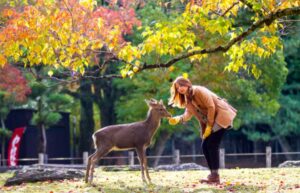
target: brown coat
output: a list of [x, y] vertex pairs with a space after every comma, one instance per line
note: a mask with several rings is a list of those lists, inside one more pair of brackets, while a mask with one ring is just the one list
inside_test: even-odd
[[[230, 105], [226, 100], [219, 97], [215, 94], [206, 88], [202, 86], [192, 86], [192, 104], [187, 104], [185, 112], [182, 117], [182, 120], [185, 121], [189, 120], [194, 115], [199, 121], [201, 123], [202, 129], [206, 129], [205, 128], [207, 124], [213, 126], [215, 122], [223, 128], [227, 128], [232, 125], [232, 124], [237, 112], [237, 110]], [[197, 109], [197, 111], [194, 110]]]

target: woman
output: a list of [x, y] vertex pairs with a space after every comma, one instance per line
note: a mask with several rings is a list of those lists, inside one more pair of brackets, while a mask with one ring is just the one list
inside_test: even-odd
[[236, 111], [226, 100], [219, 97], [214, 93], [206, 88], [202, 86], [198, 86], [192, 85], [191, 81], [183, 77], [178, 77], [173, 83], [170, 90], [171, 96], [169, 100], [169, 104], [181, 108], [185, 108], [185, 111], [183, 115], [176, 116], [169, 119], [169, 124], [174, 125], [190, 120], [192, 116], [195, 116], [198, 120], [201, 126], [202, 146], [203, 153], [206, 159], [208, 166], [210, 170], [210, 175], [208, 175], [207, 179], [201, 180], [201, 182], [208, 183], [220, 183], [219, 172], [218, 174], [219, 164], [219, 147], [222, 138], [226, 130], [232, 127], [233, 121], [236, 115]]

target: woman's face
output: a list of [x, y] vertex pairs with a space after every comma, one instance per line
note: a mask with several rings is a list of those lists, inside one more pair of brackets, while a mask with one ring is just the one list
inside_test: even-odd
[[175, 85], [176, 90], [181, 94], [186, 94], [188, 90], [188, 86], [184, 86], [180, 85], [177, 83]]

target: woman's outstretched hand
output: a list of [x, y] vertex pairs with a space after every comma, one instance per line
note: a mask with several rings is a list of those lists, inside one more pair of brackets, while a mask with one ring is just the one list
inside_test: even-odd
[[181, 116], [177, 116], [169, 118], [169, 124], [171, 125], [175, 125], [179, 123], [181, 118]]
[[204, 141], [210, 134], [211, 136], [212, 131], [212, 127], [210, 126], [206, 126], [205, 131], [202, 138], [203, 138]]

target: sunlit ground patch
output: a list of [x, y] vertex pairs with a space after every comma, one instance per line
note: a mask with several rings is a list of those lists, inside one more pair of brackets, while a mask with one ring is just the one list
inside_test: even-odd
[[119, 193], [141, 193], [145, 192], [150, 193], [168, 193], [203, 192], [222, 193], [235, 192], [244, 193], [257, 192], [261, 193], [278, 192], [291, 193], [300, 192], [300, 168], [290, 168], [258, 169], [226, 169], [220, 171], [221, 180], [221, 184], [213, 185], [200, 183], [199, 180], [204, 178], [208, 175], [208, 171], [159, 171], [161, 172], [150, 171], [150, 176], [152, 179], [152, 184], [148, 185], [143, 183], [141, 179], [141, 173], [138, 171], [123, 171], [113, 172], [103, 171], [99, 167], [95, 172], [94, 181], [93, 185], [85, 184], [82, 179], [54, 181], [49, 181], [33, 183], [24, 183], [18, 186], [6, 187], [2, 187], [6, 179], [12, 176], [12, 173], [4, 173], [0, 174], [0, 193], [4, 192], [49, 193], [63, 192], [72, 193], [82, 193], [86, 192], [91, 193], [96, 192]]

